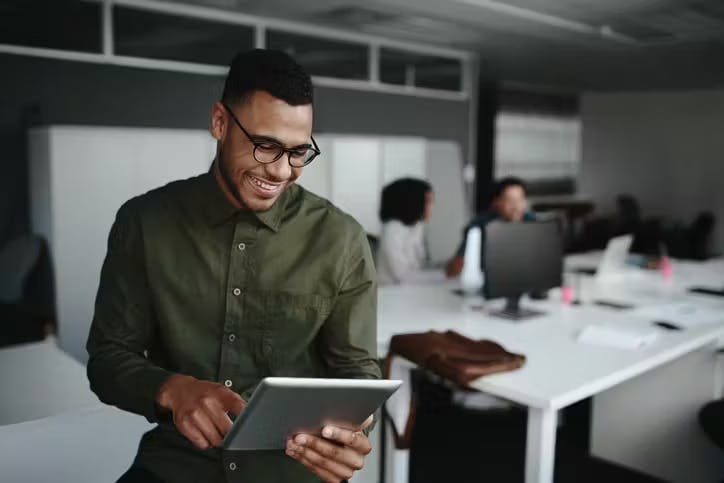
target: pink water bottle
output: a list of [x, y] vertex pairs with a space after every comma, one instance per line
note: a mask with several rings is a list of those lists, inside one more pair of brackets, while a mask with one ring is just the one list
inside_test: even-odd
[[659, 268], [663, 277], [665, 281], [670, 281], [673, 275], [673, 268], [670, 260], [668, 256], [668, 252], [666, 247], [664, 243], [660, 243], [659, 246], [660, 259], [659, 262]]
[[659, 268], [664, 279], [668, 281], [673, 277], [673, 268], [670, 260], [668, 256], [664, 254], [660, 257]]
[[562, 303], [566, 305], [570, 305], [573, 303], [574, 299], [574, 290], [572, 287], [568, 286], [564, 286], [562, 287], [561, 288], [561, 297]]

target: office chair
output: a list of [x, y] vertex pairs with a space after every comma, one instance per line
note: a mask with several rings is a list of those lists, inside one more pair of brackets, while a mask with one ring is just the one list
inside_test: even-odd
[[677, 224], [669, 228], [665, 233], [665, 240], [670, 256], [682, 259], [705, 260], [715, 255], [711, 250], [711, 240], [714, 230], [716, 219], [712, 212], [705, 211], [699, 213], [688, 227], [681, 224]]
[[638, 200], [633, 196], [625, 194], [619, 194], [616, 200], [617, 213], [616, 214], [616, 235], [621, 235], [636, 232], [642, 220], [640, 206]]
[[47, 244], [42, 238], [34, 236], [23, 236], [9, 242], [0, 249], [0, 347], [45, 339], [47, 330], [55, 329], [55, 311], [52, 266]]
[[716, 221], [714, 214], [708, 211], [704, 211], [699, 213], [689, 227], [688, 231], [690, 248], [690, 257], [696, 260], [704, 260], [712, 256], [709, 248]]
[[699, 422], [702, 429], [713, 443], [717, 445], [720, 449], [724, 450], [724, 398], [709, 402], [700, 409], [699, 414]]

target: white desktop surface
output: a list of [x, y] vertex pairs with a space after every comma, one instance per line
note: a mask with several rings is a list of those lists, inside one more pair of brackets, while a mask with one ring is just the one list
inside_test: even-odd
[[95, 483], [116, 481], [131, 465], [135, 456], [141, 435], [152, 427], [144, 418], [107, 405], [99, 405], [66, 412], [45, 418], [11, 425], [0, 426], [0, 482], [7, 483], [43, 482], [66, 483]]
[[52, 339], [45, 342], [26, 344], [0, 349], [0, 383], [3, 391], [0, 397], [0, 425], [12, 424], [42, 418], [85, 407], [96, 407], [101, 404], [96, 396], [91, 392], [86, 374], [85, 366], [61, 350]]
[[75, 483], [116, 481], [132, 463], [141, 435], [152, 427], [144, 418], [101, 403], [89, 387], [85, 366], [61, 350], [52, 339], [44, 342], [27, 344], [0, 349], [0, 466], [0, 483], [42, 482]]
[[[462, 298], [452, 293], [449, 287], [415, 286], [396, 286], [382, 288], [379, 293], [378, 346], [380, 354], [385, 354], [390, 339], [393, 334], [452, 329], [473, 339], [489, 338], [503, 345], [507, 350], [524, 354], [528, 360], [520, 370], [487, 376], [472, 383], [472, 388], [528, 406], [559, 409], [698, 348], [714, 342], [724, 331], [724, 325], [718, 324], [707, 327], [676, 332], [660, 329], [659, 339], [648, 349], [632, 351], [586, 345], [575, 340], [578, 332], [588, 324], [619, 324], [625, 327], [654, 328], [648, 319], [629, 316], [624, 312], [589, 304], [578, 307], [567, 307], [561, 304], [559, 292], [552, 290], [548, 301], [523, 301], [524, 306], [544, 310], [546, 315], [521, 321], [509, 321], [493, 317], [485, 313], [492, 307], [502, 307], [501, 301], [485, 303], [484, 309], [472, 311], [464, 307]], [[722, 322], [724, 322], [724, 300], [717, 305], [722, 308]], [[709, 305], [716, 306], [716, 301], [709, 301]]]
[[[386, 355], [390, 338], [394, 334], [452, 329], [474, 339], [488, 338], [500, 343], [510, 351], [522, 353], [527, 357], [526, 365], [516, 371], [483, 377], [471, 383], [472, 388], [528, 406], [529, 410], [526, 467], [526, 483], [548, 483], [552, 481], [557, 410], [619, 384], [707, 346], [714, 347], [724, 332], [724, 299], [690, 294], [685, 290], [692, 285], [724, 285], [723, 260], [707, 262], [674, 262], [674, 277], [666, 281], [658, 271], [631, 269], [612, 279], [598, 280], [592, 277], [581, 278], [582, 299], [587, 302], [600, 298], [643, 305], [682, 301], [721, 310], [721, 323], [682, 331], [661, 330], [657, 342], [645, 349], [632, 351], [588, 345], [576, 341], [576, 335], [585, 325], [602, 323], [630, 327], [654, 328], [649, 319], [589, 303], [578, 306], [566, 306], [560, 303], [560, 290], [552, 290], [545, 301], [523, 300], [524, 306], [545, 311], [545, 316], [519, 321], [508, 321], [487, 315], [489, 309], [502, 307], [502, 301], [485, 302], [479, 299], [482, 310], [470, 310], [471, 303], [452, 293], [454, 282], [436, 286], [390, 286], [380, 288], [378, 307], [378, 351]], [[567, 266], [596, 263], [601, 254], [587, 254], [568, 259]], [[393, 468], [391, 472], [399, 479], [402, 473]], [[393, 467], [400, 458], [400, 451], [394, 457]], [[406, 470], [406, 460], [400, 466]]]

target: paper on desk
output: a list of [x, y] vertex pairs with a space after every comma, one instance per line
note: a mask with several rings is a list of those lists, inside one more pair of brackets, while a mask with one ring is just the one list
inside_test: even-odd
[[591, 325], [584, 328], [579, 334], [577, 338], [579, 342], [601, 346], [630, 350], [644, 349], [654, 343], [658, 336], [656, 331], [648, 329], [641, 329], [625, 327], [598, 325]]
[[719, 322], [724, 322], [724, 315], [719, 311], [687, 303], [674, 303], [670, 304], [643, 306], [633, 310], [630, 314], [651, 319], [669, 322], [684, 328], [694, 328]]

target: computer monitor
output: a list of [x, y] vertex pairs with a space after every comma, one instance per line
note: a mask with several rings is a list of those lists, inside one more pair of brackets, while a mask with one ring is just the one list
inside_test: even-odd
[[484, 291], [486, 298], [507, 298], [506, 305], [502, 311], [495, 311], [494, 315], [516, 320], [542, 314], [542, 312], [520, 308], [520, 299], [523, 294], [534, 292], [542, 292], [562, 285], [563, 261], [563, 240], [559, 224], [555, 221], [510, 223], [506, 222], [492, 222], [487, 225], [483, 255], [485, 262], [485, 287]]

